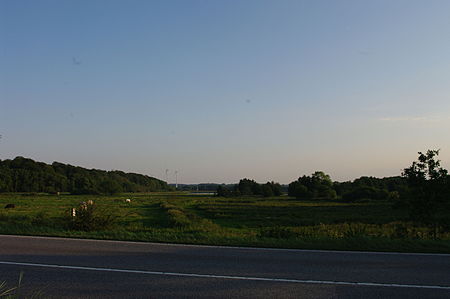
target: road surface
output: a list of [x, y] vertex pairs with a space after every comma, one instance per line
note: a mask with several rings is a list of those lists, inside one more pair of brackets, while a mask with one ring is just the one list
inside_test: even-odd
[[20, 272], [24, 272], [22, 293], [29, 295], [42, 290], [47, 298], [366, 298], [450, 298], [450, 255], [438, 254], [412, 254], [295, 250], [200, 246], [72, 239], [0, 235], [0, 281], [6, 281], [11, 286], [16, 283]]

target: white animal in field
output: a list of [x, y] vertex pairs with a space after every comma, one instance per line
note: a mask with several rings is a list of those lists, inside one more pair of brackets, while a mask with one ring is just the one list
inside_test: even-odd
[[126, 199], [125, 200], [126, 203], [131, 203], [131, 199], [128, 198]]
[[88, 206], [90, 206], [94, 205], [94, 202], [91, 200], [87, 200], [89, 201], [84, 201], [80, 203], [80, 208], [83, 210], [87, 210]]

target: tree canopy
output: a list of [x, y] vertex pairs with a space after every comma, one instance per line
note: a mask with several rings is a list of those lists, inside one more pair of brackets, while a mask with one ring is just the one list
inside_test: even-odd
[[120, 171], [108, 171], [78, 167], [67, 164], [55, 162], [51, 165], [22, 157], [17, 157], [12, 160], [0, 160], [0, 192], [46, 192], [50, 193], [59, 192], [69, 192], [75, 194], [112, 194], [122, 192], [145, 192], [170, 190], [171, 188], [166, 182], [144, 175], [133, 173], [127, 173]]
[[305, 176], [299, 177], [297, 181], [290, 183], [288, 191], [290, 196], [304, 199], [321, 198], [335, 199], [337, 196], [336, 192], [333, 188], [333, 183], [330, 176], [321, 171], [316, 171], [310, 176]]
[[281, 186], [279, 183], [272, 182], [268, 182], [264, 184], [260, 184], [255, 181], [250, 179], [245, 178], [240, 180], [238, 184], [234, 186], [232, 190], [223, 185], [219, 185], [217, 188], [217, 195], [226, 197], [239, 196], [252, 196], [257, 195], [267, 197], [278, 196], [282, 195]]
[[405, 204], [408, 209], [411, 219], [421, 223], [433, 225], [441, 225], [450, 226], [450, 177], [447, 170], [441, 167], [440, 162], [437, 158], [439, 154], [439, 150], [429, 150], [425, 153], [419, 152], [418, 160], [413, 162], [411, 166], [403, 170], [403, 175], [407, 180], [409, 187], [409, 191], [404, 199]]

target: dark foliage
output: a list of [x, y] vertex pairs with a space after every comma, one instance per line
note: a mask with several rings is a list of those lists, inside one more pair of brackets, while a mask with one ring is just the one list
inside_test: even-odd
[[113, 227], [116, 222], [117, 218], [107, 211], [99, 209], [93, 201], [81, 203], [75, 210], [75, 214], [69, 216], [70, 229], [85, 231], [107, 230]]
[[219, 185], [216, 191], [218, 196], [226, 197], [241, 196], [255, 196], [257, 195], [266, 197], [279, 196], [282, 194], [282, 188], [280, 184], [272, 181], [265, 184], [258, 184], [256, 181], [245, 178], [241, 179], [237, 185], [234, 185], [233, 190], [224, 185]]
[[310, 199], [319, 198], [334, 199], [337, 197], [336, 192], [333, 188], [333, 183], [330, 178], [330, 176], [321, 171], [317, 171], [310, 176], [301, 176], [298, 180], [293, 182], [289, 184], [288, 193], [291, 196], [301, 199]]
[[400, 195], [406, 194], [409, 187], [407, 181], [404, 177], [395, 177], [379, 178], [363, 176], [353, 181], [341, 182], [332, 182], [329, 176], [322, 172], [318, 171], [310, 176], [302, 176], [297, 180], [289, 184], [288, 190], [288, 194], [299, 199], [335, 199], [340, 198], [346, 201], [371, 200], [391, 200], [395, 201], [399, 199]]
[[64, 192], [69, 192], [73, 194], [112, 194], [122, 192], [141, 192], [162, 191], [171, 189], [166, 182], [144, 175], [119, 171], [106, 171], [93, 169], [89, 169], [56, 162], [50, 165], [44, 163], [21, 157], [17, 157], [12, 160], [0, 160], [0, 192], [45, 192], [49, 193]]
[[217, 191], [217, 196], [222, 197], [229, 197], [233, 196], [233, 193], [230, 189], [223, 185], [219, 185], [217, 188], [216, 193]]
[[385, 200], [389, 198], [389, 193], [387, 190], [369, 186], [357, 186], [356, 188], [344, 194], [342, 198], [343, 200], [351, 202], [352, 201], [356, 201], [365, 199], [380, 200]]
[[429, 150], [425, 153], [419, 152], [418, 161], [414, 161], [410, 167], [404, 169], [403, 175], [407, 180], [410, 190], [406, 197], [403, 198], [403, 202], [408, 210], [412, 220], [420, 223], [437, 226], [450, 227], [450, 177], [447, 171], [440, 166], [440, 161], [435, 158], [439, 155], [439, 150]]

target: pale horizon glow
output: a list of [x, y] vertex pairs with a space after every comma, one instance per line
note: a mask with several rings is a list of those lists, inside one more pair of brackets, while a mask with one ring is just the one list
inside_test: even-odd
[[450, 2], [441, 0], [423, 1], [258, 1], [161, 1], [120, 0], [40, 1], [2, 0], [0, 6], [0, 160], [22, 156], [49, 163], [54, 161], [90, 168], [141, 173], [165, 180], [165, 170], [170, 169], [169, 182], [173, 183], [178, 170], [178, 183], [234, 183], [245, 177], [261, 182], [276, 181], [285, 184], [317, 170], [325, 171], [336, 181], [352, 180], [361, 176], [397, 176], [416, 159], [418, 150], [441, 149], [440, 158], [445, 169], [450, 167]]

